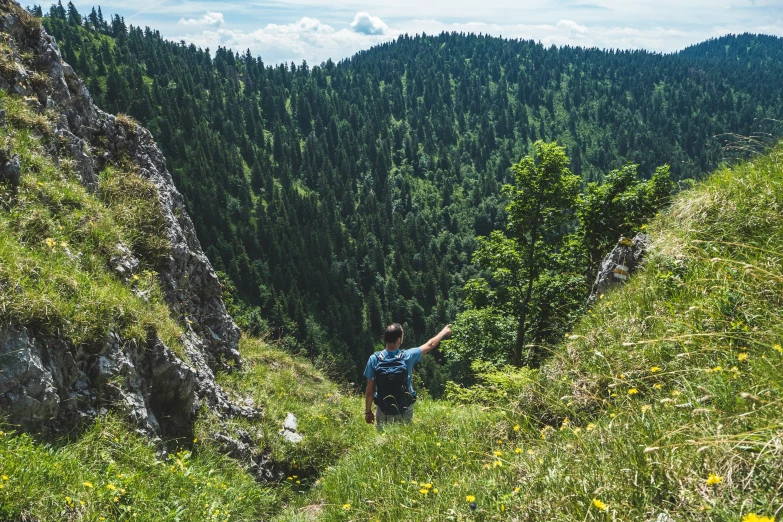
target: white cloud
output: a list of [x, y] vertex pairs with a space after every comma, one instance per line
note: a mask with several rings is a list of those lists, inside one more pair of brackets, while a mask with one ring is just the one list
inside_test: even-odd
[[267, 63], [295, 62], [299, 63], [303, 60], [313, 63], [320, 63], [328, 59], [339, 60], [378, 43], [389, 40], [397, 35], [366, 34], [347, 29], [338, 30], [314, 18], [304, 17], [296, 22], [289, 24], [269, 24], [264, 27], [249, 32], [222, 27], [170, 38], [175, 41], [182, 40], [213, 49], [219, 46], [229, 47], [236, 51], [250, 49], [253, 54], [261, 57]]
[[557, 22], [556, 26], [558, 29], [565, 30], [569, 31], [572, 37], [578, 37], [579, 35], [583, 35], [589, 32], [588, 28], [575, 22], [571, 20], [562, 19]]
[[381, 35], [386, 34], [389, 30], [389, 28], [380, 18], [373, 16], [366, 12], [360, 12], [355, 15], [354, 21], [350, 25], [355, 32], [367, 35]]
[[209, 11], [200, 19], [189, 19], [181, 18], [178, 23], [179, 25], [202, 26], [224, 26], [224, 18], [222, 13]]

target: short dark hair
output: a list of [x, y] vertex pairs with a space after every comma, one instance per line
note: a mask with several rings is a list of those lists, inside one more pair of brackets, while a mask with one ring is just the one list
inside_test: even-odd
[[403, 334], [403, 330], [402, 326], [398, 323], [394, 323], [387, 326], [384, 332], [383, 339], [386, 344], [394, 343], [401, 338]]

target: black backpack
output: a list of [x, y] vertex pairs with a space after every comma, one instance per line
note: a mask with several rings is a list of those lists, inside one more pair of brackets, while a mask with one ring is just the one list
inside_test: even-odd
[[390, 415], [401, 415], [409, 406], [415, 402], [415, 397], [408, 388], [408, 370], [405, 358], [405, 353], [402, 349], [394, 356], [389, 356], [388, 351], [376, 352], [377, 363], [375, 369], [375, 383], [376, 389], [375, 402], [383, 413]]

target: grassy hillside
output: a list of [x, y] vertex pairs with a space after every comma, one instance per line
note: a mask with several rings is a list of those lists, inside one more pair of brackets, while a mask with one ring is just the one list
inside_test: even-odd
[[[111, 415], [102, 419], [76, 441], [44, 445], [2, 426], [0, 440], [0, 520], [49, 520], [220, 521], [248, 521], [267, 520], [285, 504], [310, 488], [323, 468], [336, 463], [350, 445], [372, 431], [355, 414], [357, 400], [345, 397], [336, 385], [326, 380], [309, 365], [258, 341], [244, 340], [241, 347], [247, 367], [241, 374], [224, 378], [226, 388], [250, 393], [265, 409], [264, 418], [252, 425], [248, 423], [225, 426], [224, 431], [242, 427], [270, 446], [275, 467], [286, 472], [279, 481], [261, 487], [238, 462], [220, 453], [218, 443], [208, 435], [218, 427], [215, 419], [205, 416], [197, 427], [195, 440], [179, 440], [181, 448], [164, 457], [157, 453], [157, 448], [123, 421]], [[305, 441], [299, 446], [287, 445], [276, 435], [288, 410], [298, 415]]]
[[[676, 520], [753, 521], [779, 519], [783, 503], [781, 396], [783, 392], [783, 146], [746, 164], [717, 171], [708, 180], [682, 195], [648, 227], [655, 241], [645, 269], [623, 288], [605, 295], [561, 345], [553, 347], [550, 362], [536, 372], [478, 366], [482, 381], [471, 389], [449, 389], [450, 401], [419, 401], [413, 426], [392, 427], [380, 435], [361, 421], [361, 399], [327, 381], [310, 366], [259, 341], [245, 339], [241, 348], [248, 363], [242, 371], [222, 378], [222, 384], [239, 397], [251, 396], [266, 408], [264, 419], [227, 426], [228, 430], [243, 428], [270, 446], [270, 457], [282, 474], [280, 481], [258, 486], [232, 460], [217, 455], [208, 434], [216, 421], [203, 418], [196, 442], [182, 441], [187, 450], [164, 460], [120, 423], [107, 418], [76, 443], [48, 446], [8, 432], [0, 438], [0, 517], [47, 520], [260, 520], [298, 521], [309, 520], [655, 520], [664, 511]], [[276, 435], [288, 410], [298, 415], [304, 443], [291, 447]]]
[[[58, 114], [40, 114], [29, 107], [23, 98], [0, 92], [0, 109], [5, 112], [6, 125], [0, 126], [0, 157], [4, 163], [15, 154], [19, 154], [21, 177], [20, 186], [0, 185], [0, 322], [30, 327], [42, 335], [57, 336], [75, 345], [101, 342], [109, 331], [119, 332], [126, 338], [144, 341], [147, 327], [154, 327], [165, 342], [180, 353], [184, 352], [178, 339], [181, 330], [169, 313], [156, 279], [155, 263], [168, 249], [163, 229], [163, 219], [154, 186], [137, 174], [130, 163], [111, 165], [101, 172], [97, 193], [84, 188], [72, 162], [65, 158], [55, 165], [47, 148], [54, 146], [50, 118], [57, 118]], [[123, 280], [109, 269], [110, 259], [119, 254], [119, 244], [126, 245], [145, 262], [136, 275]], [[0, 55], [0, 66], [4, 63], [4, 55]]]

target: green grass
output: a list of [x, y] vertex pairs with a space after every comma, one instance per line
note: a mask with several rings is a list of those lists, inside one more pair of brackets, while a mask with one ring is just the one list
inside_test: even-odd
[[61, 446], [36, 444], [28, 436], [9, 433], [0, 434], [0, 518], [14, 520], [74, 520], [97, 521], [105, 520], [194, 521], [257, 520], [274, 500], [269, 491], [260, 488], [234, 461], [211, 450], [209, 446], [200, 446], [198, 452], [181, 451], [164, 458], [156, 457], [155, 448], [121, 421], [108, 416], [95, 423], [91, 430], [74, 443]]
[[[159, 261], [169, 249], [155, 187], [136, 173], [132, 164], [122, 161], [101, 171], [97, 193], [92, 193], [83, 187], [71, 160], [63, 157], [56, 166], [45, 150], [51, 138], [35, 130], [32, 122], [46, 119], [28, 107], [23, 99], [1, 93], [0, 105], [6, 112], [9, 125], [0, 128], [0, 138], [5, 144], [3, 155], [19, 154], [22, 173], [20, 186], [14, 191], [9, 185], [0, 188], [0, 321], [30, 328], [42, 335], [56, 336], [75, 345], [99, 345], [110, 331], [116, 331], [128, 339], [145, 341], [148, 329], [153, 328], [168, 345], [182, 355], [181, 330], [165, 305], [157, 279]], [[125, 244], [142, 262], [141, 271], [123, 281], [109, 269], [109, 260], [118, 253], [117, 244]]]
[[[248, 397], [264, 411], [264, 417], [261, 423], [239, 419], [223, 422], [233, 429], [245, 428], [256, 435], [256, 441], [271, 452], [270, 456], [278, 468], [287, 472], [287, 476], [297, 475], [301, 483], [300, 491], [312, 484], [324, 467], [335, 462], [355, 446], [355, 441], [365, 439], [372, 431], [357, 414], [363, 411], [355, 395], [330, 381], [310, 363], [256, 339], [243, 338], [239, 344], [244, 363], [242, 371], [217, 376], [219, 384], [239, 401]], [[278, 434], [289, 411], [297, 417], [299, 430], [306, 435], [301, 443], [292, 445], [284, 441]], [[203, 437], [216, 428], [214, 419], [207, 417], [197, 431]]]

